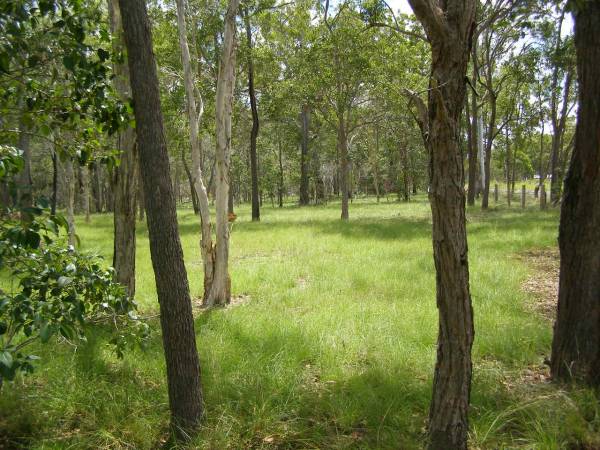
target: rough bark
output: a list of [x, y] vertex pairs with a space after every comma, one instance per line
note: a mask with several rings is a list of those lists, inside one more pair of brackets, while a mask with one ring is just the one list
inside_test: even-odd
[[259, 187], [258, 176], [257, 143], [257, 139], [260, 125], [257, 107], [257, 101], [254, 83], [254, 65], [252, 52], [253, 47], [250, 20], [247, 8], [244, 8], [244, 18], [246, 35], [248, 50], [248, 60], [247, 64], [248, 74], [248, 92], [250, 100], [252, 119], [252, 124], [250, 140], [251, 185], [252, 193], [252, 221], [260, 221]]
[[144, 0], [119, 0], [122, 15], [124, 35], [127, 48], [135, 115], [141, 174], [145, 196], [150, 250], [160, 308], [160, 318], [165, 355], [172, 428], [179, 437], [184, 438], [197, 430], [202, 416], [202, 401], [200, 383], [200, 369], [197, 351], [191, 302], [186, 270], [179, 236], [175, 204], [170, 177], [169, 160], [164, 132], [156, 65], [152, 47], [150, 25]]
[[304, 104], [302, 107], [300, 116], [301, 122], [301, 142], [300, 165], [300, 190], [299, 188], [300, 197], [299, 201], [300, 205], [309, 205], [309, 178], [308, 169], [309, 147], [309, 139], [310, 109], [308, 105]]
[[468, 414], [472, 371], [471, 350], [474, 336], [473, 317], [470, 292], [465, 219], [465, 202], [463, 160], [458, 140], [459, 123], [466, 89], [465, 80], [471, 44], [476, 4], [474, 0], [448, 0], [444, 2], [431, 2], [427, 0], [408, 0], [415, 14], [424, 27], [432, 49], [432, 62], [428, 98], [427, 132], [425, 142], [430, 154], [430, 200], [432, 212], [434, 261], [436, 269], [436, 293], [439, 316], [439, 329], [436, 366], [434, 375], [432, 400], [428, 428], [430, 449], [467, 449]]
[[600, 65], [600, 2], [595, 1], [578, 3], [575, 14], [575, 43], [577, 54], [577, 67], [579, 86], [579, 104], [574, 148], [568, 173], [565, 180], [559, 232], [560, 264], [558, 307], [552, 350], [551, 371], [554, 378], [564, 380], [573, 378], [582, 379], [594, 386], [600, 386], [600, 132]]
[[[116, 281], [125, 286], [129, 295], [133, 297], [135, 294], [136, 224], [138, 181], [138, 153], [135, 130], [129, 126], [117, 134], [117, 148], [120, 152], [121, 163], [113, 170], [114, 214], [113, 224], [114, 228], [113, 265], [115, 272]], [[118, 0], [109, 0], [109, 11], [111, 32], [114, 37], [113, 44], [115, 52], [122, 52], [124, 47], [122, 20]], [[130, 75], [126, 62], [114, 64], [115, 77], [113, 79], [113, 86], [122, 100], [127, 101], [131, 98]]]
[[229, 193], [231, 142], [231, 129], [233, 98], [235, 83], [236, 46], [236, 32], [235, 19], [239, 4], [239, 0], [230, 0], [225, 18], [225, 26], [217, 87], [216, 100], [216, 191], [215, 199], [216, 215], [216, 242], [215, 255], [216, 259], [214, 276], [209, 297], [205, 302], [206, 306], [224, 305], [230, 302], [231, 292], [231, 284], [228, 267], [229, 245], [228, 199]]
[[[185, 17], [185, 5], [184, 0], [177, 0], [177, 17], [179, 36], [179, 41], [184, 71], [184, 77], [188, 117], [190, 132], [190, 139], [192, 166], [190, 174], [191, 180], [196, 197], [201, 220], [201, 234], [200, 247], [203, 261], [204, 275], [204, 290], [203, 299], [206, 300], [209, 294], [213, 280], [215, 260], [215, 256], [212, 238], [212, 228], [208, 194], [203, 180], [201, 140], [199, 134], [199, 125], [203, 112], [202, 99], [195, 94], [194, 78], [192, 70], [189, 48], [188, 44]], [[199, 102], [199, 109], [196, 103], [197, 98]]]

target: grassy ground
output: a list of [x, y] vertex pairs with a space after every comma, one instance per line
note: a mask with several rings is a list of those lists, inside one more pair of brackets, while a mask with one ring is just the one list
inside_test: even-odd
[[[422, 447], [430, 396], [437, 326], [434, 275], [430, 237], [430, 212], [425, 197], [407, 204], [360, 200], [351, 204], [349, 224], [339, 221], [339, 203], [318, 207], [262, 208], [262, 223], [251, 223], [249, 207], [240, 205], [232, 234], [231, 274], [233, 294], [246, 299], [239, 306], [197, 314], [196, 327], [202, 367], [206, 412], [204, 429], [193, 447], [210, 449], [273, 448], [304, 448], [409, 449]], [[473, 448], [569, 448], [580, 442], [594, 449], [600, 446], [600, 408], [595, 394], [579, 387], [550, 385], [541, 361], [550, 353], [551, 321], [532, 311], [533, 296], [522, 291], [521, 283], [535, 271], [518, 255], [533, 248], [556, 247], [557, 211], [498, 207], [484, 214], [474, 207], [468, 214], [471, 283], [476, 323], [470, 442]], [[55, 343], [40, 350], [43, 359], [36, 374], [5, 387], [0, 398], [0, 436], [29, 448], [156, 448], [165, 436], [168, 414], [163, 360], [158, 330], [148, 350], [129, 353], [121, 362], [111, 354], [102, 335], [92, 335], [90, 342], [75, 349]], [[201, 292], [201, 264], [198, 243], [198, 219], [188, 210], [180, 210], [180, 229], [193, 296]], [[156, 314], [157, 306], [145, 224], [140, 224], [138, 236], [138, 300], [145, 315]], [[111, 215], [94, 216], [90, 224], [77, 223], [84, 249], [111, 256]]]

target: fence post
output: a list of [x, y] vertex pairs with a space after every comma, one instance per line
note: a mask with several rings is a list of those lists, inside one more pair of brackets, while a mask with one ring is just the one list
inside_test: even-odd
[[522, 185], [521, 200], [521, 207], [524, 209], [526, 205], [526, 185]]
[[546, 195], [545, 184], [542, 184], [540, 187], [540, 209], [544, 210], [547, 208], [546, 201]]
[[498, 194], [499, 196], [498, 189], [498, 184], [495, 184], [494, 193], [494, 199], [497, 204], [498, 201]]

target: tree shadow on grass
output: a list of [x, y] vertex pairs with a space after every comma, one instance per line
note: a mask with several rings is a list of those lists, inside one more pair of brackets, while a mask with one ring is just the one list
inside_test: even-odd
[[[308, 336], [299, 329], [283, 329], [275, 327], [255, 333], [237, 325], [225, 317], [215, 317], [222, 340], [218, 348], [204, 347], [205, 368], [203, 378], [206, 408], [206, 424], [199, 441], [212, 448], [273, 448], [418, 448], [430, 393], [430, 383], [421, 379], [409, 362], [397, 361], [392, 364], [360, 355], [340, 363], [342, 367], [327, 367], [327, 355], [332, 356], [332, 349], [322, 344], [317, 337]], [[206, 319], [202, 318], [196, 323], [201, 327], [206, 325]]]

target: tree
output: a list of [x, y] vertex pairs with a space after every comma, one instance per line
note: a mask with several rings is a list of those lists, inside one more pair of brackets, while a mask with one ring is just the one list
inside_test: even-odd
[[[203, 262], [204, 274], [204, 289], [203, 300], [207, 301], [211, 288], [214, 274], [215, 256], [212, 238], [212, 226], [208, 195], [203, 178], [201, 140], [199, 134], [199, 127], [203, 112], [203, 100], [195, 86], [187, 37], [185, 17], [185, 0], [177, 0], [177, 17], [180, 47], [182, 58], [187, 109], [190, 132], [190, 141], [192, 161], [192, 171], [186, 167], [191, 181], [192, 195], [197, 201], [201, 222], [201, 238], [200, 245]], [[199, 100], [200, 107], [198, 111], [196, 100]]]
[[598, 63], [600, 56], [600, 2], [596, 1], [570, 3], [574, 9], [575, 27], [575, 44], [577, 55], [577, 71], [579, 86], [579, 105], [574, 148], [568, 173], [565, 180], [559, 232], [560, 262], [558, 309], [552, 348], [551, 371], [554, 378], [562, 380], [580, 378], [595, 386], [600, 386], [600, 138], [598, 131], [600, 127], [600, 67]]
[[164, 132], [156, 65], [153, 52], [150, 25], [144, 0], [119, 0], [122, 13], [124, 36], [127, 49], [139, 149], [141, 175], [143, 183], [151, 255], [160, 307], [160, 318], [166, 363], [169, 400], [171, 415], [171, 425], [177, 436], [184, 437], [198, 428], [202, 414], [202, 399], [200, 383], [200, 367], [197, 353], [191, 302], [187, 277], [178, 230], [175, 203], [169, 172], [169, 162]]
[[250, 99], [250, 103], [252, 116], [252, 126], [250, 140], [250, 154], [251, 176], [251, 187], [252, 221], [260, 221], [259, 189], [258, 174], [257, 143], [257, 139], [260, 125], [258, 113], [254, 78], [255, 80], [253, 54], [252, 30], [247, 6], [244, 9], [244, 21], [246, 33], [248, 52], [247, 68], [248, 72], [248, 94]]
[[473, 30], [476, 4], [474, 0], [450, 0], [443, 2], [423, 0], [409, 0], [412, 9], [424, 28], [431, 46], [432, 57], [427, 110], [427, 115], [421, 115], [424, 142], [430, 154], [430, 201], [432, 210], [434, 259], [436, 270], [437, 305], [439, 312], [439, 329], [437, 355], [428, 428], [430, 449], [467, 449], [468, 414], [472, 371], [471, 350], [474, 336], [473, 317], [470, 292], [465, 219], [465, 197], [462, 153], [458, 141], [459, 125], [466, 89], [465, 80]]
[[231, 126], [235, 78], [236, 48], [236, 28], [235, 20], [240, 0], [230, 0], [225, 17], [225, 26], [217, 85], [216, 104], [216, 196], [215, 200], [216, 210], [216, 258], [214, 278], [208, 300], [205, 302], [206, 306], [223, 305], [230, 302], [231, 292], [231, 284], [228, 267], [229, 245], [229, 230], [228, 210], [230, 182], [231, 140]]
[[[121, 161], [119, 166], [114, 169], [113, 179], [114, 201], [114, 240], [113, 263], [117, 281], [125, 286], [129, 295], [133, 297], [135, 293], [135, 275], [136, 239], [137, 186], [138, 160], [135, 131], [132, 126], [126, 126], [117, 133], [117, 147], [121, 153], [120, 157]], [[113, 38], [113, 51], [119, 56], [123, 55], [124, 44], [122, 34], [122, 22], [118, 0], [109, 0], [110, 27]], [[113, 84], [122, 101], [127, 101], [131, 97], [128, 64], [119, 58], [113, 67], [114, 75]]]

